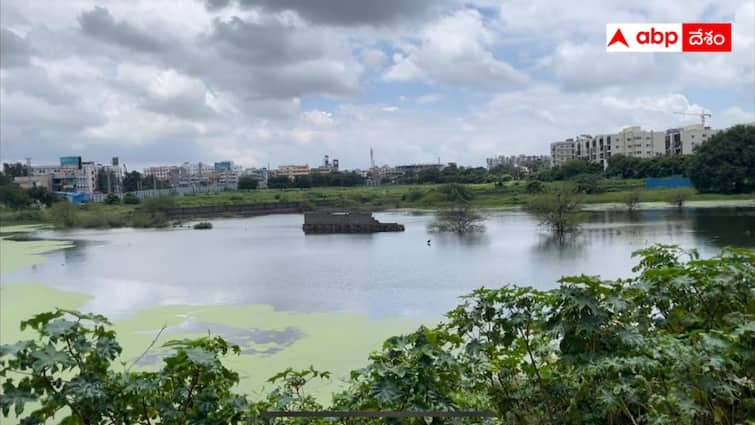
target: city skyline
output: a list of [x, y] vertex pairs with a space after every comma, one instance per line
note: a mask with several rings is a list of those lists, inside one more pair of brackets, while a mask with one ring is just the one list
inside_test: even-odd
[[[102, 162], [117, 154], [132, 170], [160, 164], [229, 159], [246, 167], [306, 163], [314, 166], [326, 152], [339, 158], [344, 169], [368, 169], [373, 146], [377, 165], [444, 161], [482, 167], [486, 157], [503, 154], [548, 154], [550, 143], [585, 132], [612, 133], [634, 124], [656, 130], [696, 123], [698, 118], [674, 113], [711, 111], [710, 125], [717, 128], [753, 121], [753, 4], [749, 0], [637, 3], [587, 1], [565, 8], [549, 1], [379, 2], [368, 8], [351, 7], [350, 2], [267, 2], [262, 0], [187, 2], [167, 13], [173, 2], [85, 2], [45, 5], [10, 0], [2, 3], [2, 64], [0, 125], [1, 161], [17, 161], [32, 156], [34, 163], [52, 163], [60, 155], [81, 155]], [[647, 54], [607, 54], [603, 45], [606, 22], [657, 21], [733, 21], [733, 53], [676, 55]], [[553, 8], [562, 10], [554, 20]]]

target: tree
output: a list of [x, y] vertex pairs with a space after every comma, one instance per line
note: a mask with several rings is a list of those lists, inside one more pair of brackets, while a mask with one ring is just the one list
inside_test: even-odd
[[11, 184], [13, 181], [13, 176], [8, 175], [3, 172], [0, 172], [0, 186]]
[[253, 176], [243, 176], [239, 178], [238, 185], [238, 190], [250, 190], [257, 189], [259, 183], [258, 179]]
[[9, 208], [16, 209], [20, 209], [28, 207], [31, 205], [32, 200], [27, 192], [16, 184], [0, 185], [0, 202]]
[[673, 189], [668, 192], [665, 197], [667, 202], [675, 206], [680, 210], [682, 209], [684, 203], [690, 199], [695, 193], [693, 189], [682, 187], [684, 188]]
[[642, 160], [642, 159], [621, 154], [616, 154], [608, 158], [605, 173], [606, 177], [633, 178], [641, 177], [639, 174], [639, 164]]
[[121, 198], [117, 195], [113, 193], [109, 193], [104, 199], [104, 203], [108, 205], [116, 205], [121, 203]]
[[171, 183], [167, 180], [160, 179], [153, 175], [147, 175], [142, 178], [141, 184], [141, 190], [166, 189], [171, 188]]
[[525, 187], [525, 191], [532, 194], [537, 193], [541, 193], [545, 190], [545, 186], [541, 181], [537, 180], [530, 180]]
[[79, 222], [79, 218], [77, 213], [78, 207], [72, 204], [67, 200], [55, 203], [51, 208], [51, 216], [53, 222], [56, 226], [66, 228], [75, 227]]
[[300, 176], [296, 176], [294, 180], [293, 186], [299, 188], [308, 188], [312, 187], [312, 180], [310, 176], [308, 175], [304, 175]]
[[126, 193], [123, 198], [123, 202], [124, 204], [133, 205], [139, 204], [141, 201], [139, 197], [132, 193]]
[[624, 198], [624, 203], [626, 206], [628, 211], [631, 212], [635, 211], [637, 208], [641, 199], [641, 193], [637, 190], [632, 190], [627, 193]]
[[581, 174], [573, 178], [576, 184], [575, 189], [576, 191], [581, 193], [590, 194], [599, 193], [603, 191], [600, 185], [602, 179], [600, 175], [592, 174]]
[[18, 162], [16, 163], [3, 163], [3, 173], [8, 176], [17, 177], [28, 176], [30, 172], [29, 168], [24, 164]]
[[581, 196], [571, 190], [566, 189], [562, 189], [557, 191], [540, 195], [529, 201], [525, 208], [540, 218], [542, 224], [548, 226], [556, 236], [561, 237], [569, 232], [575, 231], [578, 228], [575, 220], [575, 213], [581, 208], [582, 202]]
[[485, 230], [484, 223], [484, 217], [476, 211], [466, 205], [456, 208], [444, 209], [437, 211], [435, 221], [428, 226], [431, 232], [449, 232], [461, 234], [477, 232], [481, 232]]
[[47, 188], [39, 186], [35, 186], [28, 189], [27, 188], [27, 192], [32, 201], [38, 202], [39, 204], [44, 205], [49, 207], [55, 202], [59, 200], [59, 197], [53, 193], [47, 190]]
[[752, 191], [755, 187], [755, 127], [751, 125], [737, 125], [721, 133], [714, 135], [706, 142], [699, 145], [688, 162], [688, 174], [697, 189], [702, 192], [737, 193]]
[[293, 187], [291, 179], [287, 176], [273, 176], [268, 179], [268, 188], [275, 189], [280, 189]]
[[555, 167], [554, 171], [557, 175], [557, 180], [566, 180], [582, 174], [602, 174], [603, 170], [601, 165], [598, 163], [580, 159], [573, 159], [565, 162], [559, 167]]
[[137, 171], [132, 171], [127, 173], [126, 173], [123, 179], [123, 190], [126, 192], [134, 192], [142, 189], [143, 185], [142, 184], [142, 174]]

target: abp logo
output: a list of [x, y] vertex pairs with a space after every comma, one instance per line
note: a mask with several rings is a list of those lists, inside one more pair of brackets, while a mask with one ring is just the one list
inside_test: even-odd
[[606, 52], [730, 52], [732, 44], [731, 35], [731, 23], [626, 23], [622, 24], [606, 24]]

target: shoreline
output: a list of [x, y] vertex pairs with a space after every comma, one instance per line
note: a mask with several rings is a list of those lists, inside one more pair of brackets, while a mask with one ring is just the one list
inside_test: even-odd
[[[57, 227], [51, 208], [10, 211], [0, 211], [0, 227], [32, 225], [51, 226], [55, 228], [154, 228], [169, 227], [173, 222], [184, 223], [204, 219], [239, 218], [280, 213], [301, 213], [307, 211], [340, 211], [358, 208], [376, 212], [399, 211], [417, 211], [432, 212], [460, 204], [443, 199], [438, 192], [439, 185], [415, 185], [342, 188], [322, 188], [281, 190], [269, 189], [246, 191], [232, 191], [200, 196], [180, 196], [173, 198], [174, 205], [168, 209], [173, 211], [154, 221], [136, 219], [140, 211], [140, 205], [126, 205], [84, 204], [74, 210], [74, 214], [82, 217], [77, 224]], [[489, 184], [467, 185], [473, 197], [469, 203], [471, 207], [483, 210], [519, 210], [539, 193], [525, 193], [520, 186], [507, 186], [501, 189]], [[755, 194], [722, 194], [696, 193], [684, 204], [683, 208], [745, 207], [755, 208]], [[601, 211], [626, 209], [623, 199], [632, 191], [626, 190], [617, 190], [584, 195], [581, 211]], [[654, 210], [674, 207], [664, 200], [668, 189], [640, 190], [640, 201], [636, 210]], [[561, 183], [555, 183], [550, 185], [556, 189]], [[238, 212], [246, 208], [252, 213]], [[287, 208], [276, 208], [277, 203]], [[272, 210], [265, 213], [263, 206]], [[199, 214], [191, 214], [193, 209]]]

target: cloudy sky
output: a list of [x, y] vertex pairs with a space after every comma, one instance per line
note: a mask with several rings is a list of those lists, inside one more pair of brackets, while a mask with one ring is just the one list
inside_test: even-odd
[[[367, 168], [370, 148], [374, 147], [378, 164], [451, 161], [482, 166], [487, 155], [548, 152], [548, 143], [580, 133], [610, 132], [632, 124], [657, 129], [699, 121], [693, 116], [674, 115], [674, 111], [710, 110], [714, 128], [753, 120], [754, 13], [752, 0], [664, 0], [660, 1], [590, 0], [569, 2], [550, 0], [388, 0], [359, 2], [351, 0], [70, 0], [66, 1], [2, 0], [0, 14], [0, 160], [7, 161], [32, 157], [34, 164], [54, 163], [60, 155], [77, 154], [102, 163], [117, 154], [131, 169], [156, 164], [229, 159], [246, 166], [318, 163], [324, 154], [339, 158], [344, 168]], [[609, 54], [604, 51], [606, 22], [693, 22], [733, 21], [733, 54]]]

